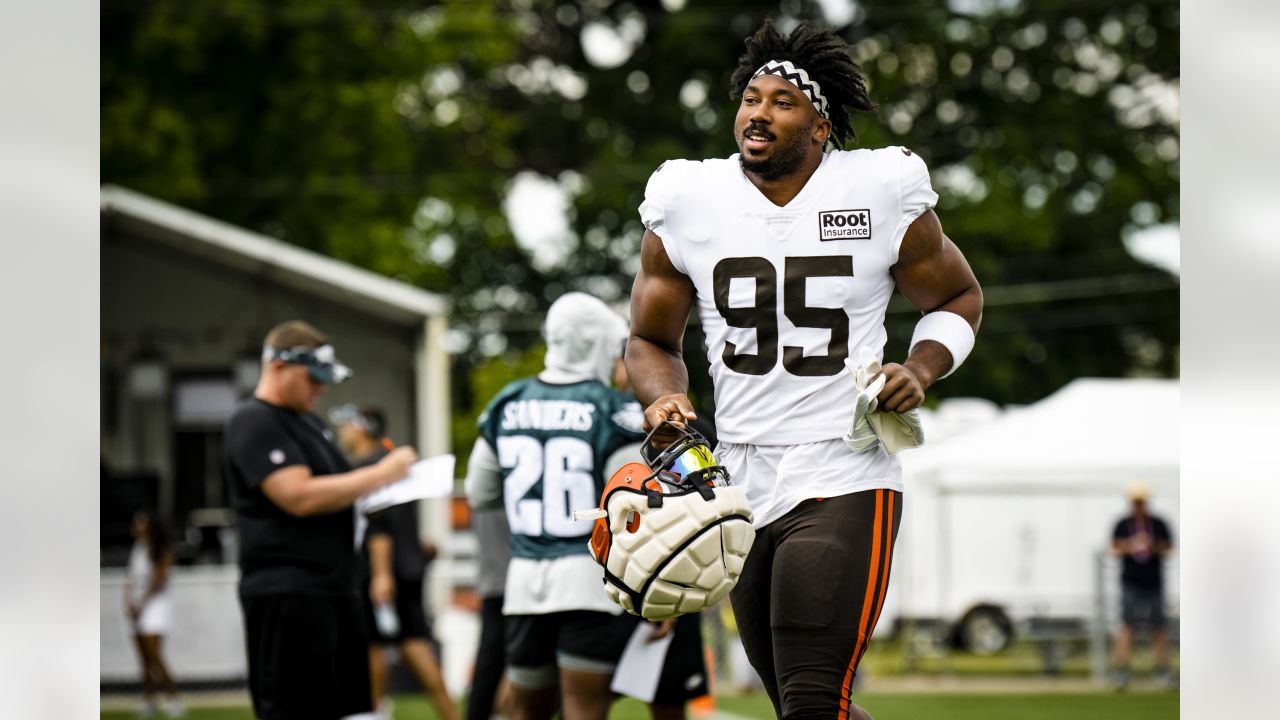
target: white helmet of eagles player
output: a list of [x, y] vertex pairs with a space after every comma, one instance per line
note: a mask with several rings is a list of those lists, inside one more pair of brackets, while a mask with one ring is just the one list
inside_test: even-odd
[[624, 319], [596, 297], [580, 292], [569, 292], [559, 297], [548, 310], [544, 327], [544, 334], [548, 347], [545, 359], [546, 371], [539, 376], [551, 382], [563, 382], [592, 376], [608, 385], [612, 376], [613, 364], [622, 343], [628, 335], [628, 327]]
[[693, 429], [669, 421], [665, 424], [680, 437], [660, 453], [652, 446], [653, 430], [643, 446], [647, 465], [630, 462], [614, 473], [604, 490], [599, 510], [574, 513], [576, 518], [596, 518], [589, 546], [593, 557], [604, 569], [606, 593], [626, 611], [656, 621], [703, 610], [724, 599], [736, 584], [755, 537], [750, 507], [743, 489], [731, 485], [727, 471], [714, 459], [706, 440]]

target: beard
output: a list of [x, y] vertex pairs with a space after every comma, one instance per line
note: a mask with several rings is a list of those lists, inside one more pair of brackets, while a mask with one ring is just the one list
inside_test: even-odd
[[807, 154], [807, 142], [812, 126], [793, 134], [784, 144], [780, 144], [776, 135], [766, 130], [773, 137], [774, 145], [772, 151], [767, 157], [759, 159], [748, 159], [743, 150], [746, 132], [751, 130], [753, 126], [747, 126], [738, 140], [740, 164], [743, 170], [766, 180], [774, 180], [796, 171], [800, 168]]

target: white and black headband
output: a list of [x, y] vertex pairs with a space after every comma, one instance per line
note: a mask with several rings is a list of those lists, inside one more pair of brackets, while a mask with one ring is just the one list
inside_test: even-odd
[[818, 113], [825, 119], [829, 119], [827, 111], [828, 103], [821, 90], [819, 83], [811, 79], [804, 69], [798, 68], [789, 61], [770, 60], [757, 69], [753, 75], [752, 80], [764, 74], [772, 74], [777, 75], [791, 83], [806, 94]]

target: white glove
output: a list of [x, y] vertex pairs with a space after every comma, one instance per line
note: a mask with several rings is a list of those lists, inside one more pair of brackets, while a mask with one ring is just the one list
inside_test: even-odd
[[863, 346], [859, 351], [859, 361], [846, 358], [845, 363], [855, 382], [858, 392], [853, 422], [850, 432], [844, 438], [846, 443], [857, 452], [864, 452], [873, 448], [878, 441], [891, 456], [902, 450], [919, 446], [925, 441], [918, 408], [905, 413], [877, 412], [878, 402], [875, 397], [882, 391], [886, 381], [885, 376], [881, 375], [881, 366], [871, 348]]
[[[844, 438], [845, 442], [856, 452], [867, 452], [879, 444], [879, 439], [869, 420], [878, 405], [877, 396], [884, 386], [886, 381], [886, 377], [880, 376], [870, 386], [865, 388], [860, 385], [856, 398], [855, 409], [851, 429]], [[857, 374], [851, 362], [846, 359], [846, 364], [854, 375], [857, 383]]]

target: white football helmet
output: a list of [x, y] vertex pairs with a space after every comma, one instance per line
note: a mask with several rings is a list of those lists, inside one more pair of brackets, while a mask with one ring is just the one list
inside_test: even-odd
[[625, 610], [650, 620], [662, 620], [707, 608], [722, 600], [735, 585], [754, 540], [753, 517], [744, 490], [730, 484], [728, 472], [716, 462], [705, 439], [692, 428], [667, 422], [681, 434], [678, 440], [660, 452], [653, 449], [651, 432], [642, 449], [647, 464], [629, 463], [614, 473], [604, 490], [589, 545], [592, 555], [604, 568], [606, 592]]

